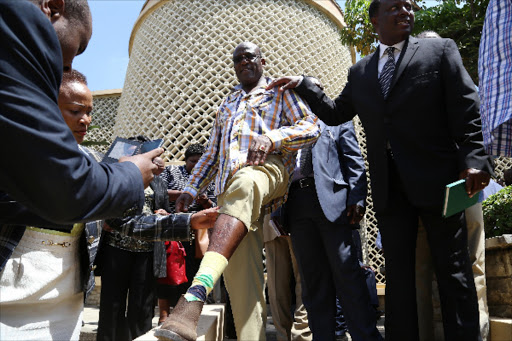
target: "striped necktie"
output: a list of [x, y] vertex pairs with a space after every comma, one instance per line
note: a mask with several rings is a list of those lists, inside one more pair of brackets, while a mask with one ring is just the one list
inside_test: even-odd
[[390, 88], [391, 82], [394, 72], [395, 68], [394, 51], [395, 47], [388, 47], [385, 52], [389, 56], [381, 72], [380, 76], [379, 81], [381, 88], [382, 93], [385, 99], [387, 98]]

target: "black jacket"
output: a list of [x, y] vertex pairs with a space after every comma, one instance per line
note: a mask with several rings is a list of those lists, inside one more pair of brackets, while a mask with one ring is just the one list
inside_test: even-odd
[[445, 185], [458, 179], [459, 172], [467, 168], [474, 168], [493, 173], [490, 159], [484, 152], [479, 111], [479, 101], [476, 88], [464, 67], [456, 45], [451, 39], [417, 39], [410, 37], [405, 44], [397, 65], [388, 97], [384, 100], [378, 81], [378, 51], [355, 64], [350, 70], [347, 83], [341, 94], [333, 101], [307, 78], [295, 89], [308, 103], [314, 113], [328, 125], [337, 125], [359, 115], [365, 131], [373, 200], [376, 211], [385, 209], [389, 194], [387, 141], [389, 141], [396, 165], [408, 197], [415, 206], [441, 206]]

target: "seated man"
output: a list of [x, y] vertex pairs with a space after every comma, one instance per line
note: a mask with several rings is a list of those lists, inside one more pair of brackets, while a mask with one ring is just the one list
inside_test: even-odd
[[[277, 88], [264, 90], [271, 80], [263, 75], [264, 60], [258, 46], [245, 41], [236, 47], [233, 54], [235, 72], [240, 83], [224, 101], [217, 112], [215, 123], [207, 149], [196, 166], [183, 194], [177, 199], [176, 212], [185, 211], [193, 200], [214, 179], [218, 196], [219, 216], [215, 224], [208, 249], [201, 263], [199, 270], [186, 294], [181, 297], [172, 313], [155, 335], [163, 340], [195, 340], [197, 322], [205, 300], [215, 283], [226, 268], [229, 260], [242, 241], [241, 252], [250, 248], [252, 253], [261, 253], [263, 241], [261, 230], [263, 218], [262, 208], [278, 207], [287, 191], [296, 151], [313, 143], [319, 135], [316, 118], [305, 103], [292, 91], [282, 91]], [[236, 277], [245, 284], [230, 285], [230, 279], [226, 277], [227, 288], [230, 295], [238, 338], [247, 339], [239, 331], [241, 321], [236, 317], [249, 311], [260, 310], [252, 302], [243, 306], [235, 302], [241, 295], [232, 295], [232, 291], [240, 288], [246, 292], [263, 291], [263, 274], [259, 275], [260, 270], [255, 268], [253, 279], [240, 275]], [[239, 261], [242, 257], [237, 256], [238, 268], [241, 272], [254, 265], [254, 258], [247, 262]]]

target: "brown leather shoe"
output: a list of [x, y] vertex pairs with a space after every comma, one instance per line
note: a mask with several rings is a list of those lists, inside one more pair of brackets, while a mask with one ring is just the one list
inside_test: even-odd
[[182, 295], [173, 310], [160, 328], [156, 330], [154, 334], [159, 340], [170, 341], [195, 341], [197, 338], [197, 334], [196, 330], [198, 322], [204, 303], [200, 301], [196, 301], [188, 302], [183, 295]]

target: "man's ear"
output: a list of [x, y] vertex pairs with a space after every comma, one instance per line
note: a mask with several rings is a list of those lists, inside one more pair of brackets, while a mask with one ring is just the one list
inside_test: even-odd
[[371, 18], [370, 19], [370, 20], [373, 26], [375, 32], [377, 32], [378, 28], [378, 19], [377, 17], [373, 17]]
[[65, 0], [42, 0], [47, 3], [47, 5], [50, 15], [50, 19], [53, 21], [58, 19], [63, 16], [65, 9]]
[[[41, 0], [38, 5], [45, 16], [47, 16], [50, 20], [51, 15], [51, 11], [48, 4], [48, 0]], [[33, 1], [35, 2], [33, 3], [37, 5], [37, 2]]]

